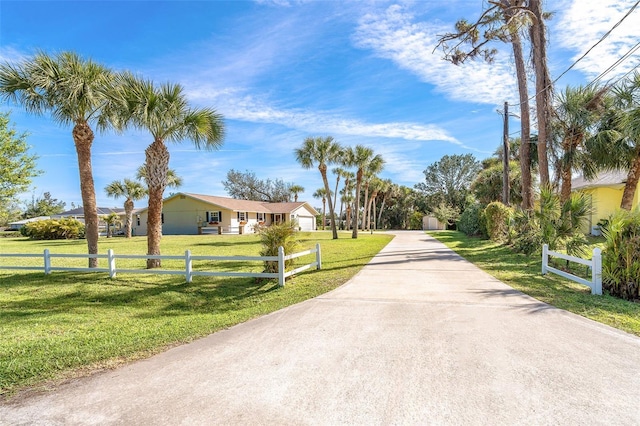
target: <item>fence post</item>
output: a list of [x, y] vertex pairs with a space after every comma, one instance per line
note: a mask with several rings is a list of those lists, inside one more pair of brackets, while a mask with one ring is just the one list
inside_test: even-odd
[[318, 242], [316, 245], [316, 255], [317, 269], [320, 270], [322, 266], [321, 263], [321, 250], [320, 245]]
[[112, 279], [116, 277], [116, 266], [114, 253], [113, 249], [108, 249], [107, 253], [108, 263], [109, 275]]
[[185, 257], [186, 277], [186, 282], [191, 284], [192, 280], [192, 263], [191, 254], [190, 250], [186, 250], [185, 253]]
[[542, 275], [546, 275], [547, 271], [548, 261], [548, 244], [544, 244], [543, 246], [542, 253]]
[[51, 272], [51, 267], [50, 254], [49, 249], [45, 249], [44, 252], [44, 271], [46, 275], [50, 274]]
[[602, 295], [602, 264], [601, 249], [597, 247], [593, 249], [592, 264], [592, 294]]
[[281, 245], [278, 249], [278, 271], [279, 287], [283, 287], [285, 283], [285, 278], [284, 274], [285, 270], [284, 249]]

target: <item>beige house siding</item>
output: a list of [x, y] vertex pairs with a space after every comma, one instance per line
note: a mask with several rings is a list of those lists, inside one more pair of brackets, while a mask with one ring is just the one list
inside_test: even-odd
[[[305, 225], [303, 230], [315, 230], [315, 211], [306, 204], [296, 203], [264, 203], [242, 200], [234, 200], [228, 198], [179, 193], [163, 201], [163, 217], [162, 234], [167, 235], [195, 235], [201, 233], [217, 233], [220, 226], [223, 233], [238, 233], [249, 234], [254, 232], [254, 226], [261, 221], [266, 225], [271, 225], [275, 220], [286, 221], [296, 216]], [[147, 209], [134, 213], [133, 230], [134, 235], [147, 235]], [[222, 218], [213, 224], [211, 220], [212, 215], [207, 212], [219, 212]], [[219, 206], [216, 202], [230, 206], [231, 208]]]

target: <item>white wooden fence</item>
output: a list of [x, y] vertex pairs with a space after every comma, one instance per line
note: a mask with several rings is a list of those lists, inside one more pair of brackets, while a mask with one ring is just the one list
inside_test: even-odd
[[[591, 294], [602, 295], [602, 267], [601, 248], [594, 248], [593, 255], [591, 260], [587, 260], [575, 257], [549, 250], [547, 244], [544, 244], [542, 254], [542, 274], [544, 275], [548, 272], [556, 274], [568, 279], [587, 286], [591, 288]], [[591, 268], [592, 277], [591, 281], [579, 277], [564, 271], [549, 266], [548, 261], [550, 256], [574, 262], [585, 265]]]
[[[0, 254], [0, 257], [44, 258], [44, 266], [4, 266], [0, 265], [0, 269], [23, 270], [44, 270], [44, 274], [49, 274], [53, 271], [98, 272], [108, 272], [111, 279], [116, 277], [117, 273], [162, 274], [184, 275], [187, 282], [191, 282], [194, 276], [258, 277], [267, 278], [278, 278], [280, 286], [284, 286], [285, 279], [290, 276], [314, 267], [319, 270], [321, 269], [321, 252], [320, 245], [316, 244], [315, 248], [285, 256], [283, 247], [279, 247], [277, 256], [193, 256], [190, 250], [186, 250], [184, 255], [143, 255], [115, 254], [113, 250], [109, 249], [106, 254], [55, 254], [46, 249], [43, 254]], [[193, 261], [271, 261], [278, 262], [278, 273], [250, 272], [200, 271], [193, 269]], [[117, 268], [115, 259], [141, 259], [184, 260], [185, 269], [176, 270], [156, 269], [129, 269]], [[51, 258], [88, 258], [107, 259], [107, 268], [55, 267], [51, 265]], [[315, 261], [285, 272], [285, 261], [315, 253]]]

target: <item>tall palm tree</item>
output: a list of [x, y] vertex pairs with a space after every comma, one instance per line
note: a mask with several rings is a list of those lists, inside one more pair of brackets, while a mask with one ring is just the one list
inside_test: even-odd
[[125, 212], [125, 227], [124, 232], [126, 238], [131, 238], [132, 218], [134, 206], [134, 202], [145, 197], [147, 193], [146, 189], [143, 185], [136, 181], [125, 178], [123, 181], [115, 180], [108, 184], [105, 188], [106, 195], [115, 199], [123, 197], [125, 198], [124, 206]]
[[289, 187], [289, 191], [294, 197], [294, 202], [298, 202], [299, 194], [305, 191], [305, 188], [300, 185], [294, 184]]
[[383, 187], [383, 181], [377, 177], [371, 178], [370, 185], [371, 195], [370, 197], [366, 215], [367, 221], [367, 229], [371, 231], [372, 216], [373, 218], [374, 229], [375, 229], [376, 211], [376, 200], [378, 195], [381, 191]]
[[342, 153], [342, 147], [330, 136], [326, 137], [310, 137], [306, 138], [302, 146], [295, 150], [296, 160], [306, 169], [310, 169], [316, 164], [321, 174], [324, 186], [328, 199], [333, 240], [338, 238], [333, 205], [331, 196], [332, 196], [327, 177], [327, 168], [329, 164], [332, 164], [340, 161]]
[[337, 198], [339, 183], [341, 178], [344, 177], [347, 172], [345, 169], [338, 167], [332, 169], [332, 173], [336, 176], [336, 181], [335, 188], [333, 192], [335, 195], [333, 202], [333, 206], [334, 212], [336, 209], [336, 205], [338, 197]]
[[631, 210], [637, 187], [640, 180], [640, 72], [635, 72], [631, 77], [617, 86], [613, 92], [616, 102], [617, 112], [614, 124], [619, 133], [618, 137], [614, 139], [613, 150], [609, 149], [602, 157], [610, 168], [617, 168], [628, 171], [620, 207], [626, 210]]
[[[347, 206], [351, 203], [353, 198], [352, 194], [353, 188], [353, 179], [355, 178], [355, 174], [352, 172], [344, 169], [343, 176], [345, 180], [343, 188], [340, 192], [341, 196], [341, 201], [339, 217], [341, 221], [344, 204], [347, 204]], [[350, 222], [350, 211], [349, 207], [345, 218], [348, 225]], [[341, 228], [344, 229], [344, 227]]]
[[361, 187], [365, 170], [373, 170], [377, 169], [381, 170], [385, 160], [378, 154], [374, 155], [374, 151], [370, 148], [360, 145], [356, 145], [356, 146], [347, 150], [344, 160], [346, 167], [357, 167], [356, 178], [356, 194], [354, 200], [355, 204], [353, 213], [352, 238], [358, 238], [359, 210], [359, 203], [361, 192]]
[[558, 95], [558, 103], [555, 113], [557, 121], [561, 130], [561, 147], [560, 168], [562, 181], [559, 200], [563, 203], [570, 199], [571, 193], [572, 170], [581, 169], [589, 174], [593, 169], [589, 156], [585, 154], [584, 145], [586, 139], [590, 137], [592, 129], [601, 111], [606, 91], [593, 86], [581, 86], [574, 88], [568, 87]]
[[384, 179], [382, 182], [380, 192], [382, 192], [383, 196], [381, 204], [376, 223], [376, 229], [381, 226], [381, 221], [384, 208], [387, 200], [389, 196], [389, 194], [392, 190], [393, 182], [389, 179]]
[[[170, 155], [165, 142], [181, 142], [185, 140], [191, 140], [196, 148], [217, 149], [222, 145], [224, 134], [224, 126], [221, 115], [208, 108], [195, 109], [189, 106], [180, 85], [168, 83], [158, 87], [150, 81], [139, 78], [129, 73], [124, 73], [118, 77], [118, 91], [116, 100], [120, 107], [117, 112], [123, 126], [129, 124], [137, 128], [149, 131], [154, 141], [145, 149], [146, 179], [149, 197], [147, 242], [149, 255], [159, 255], [162, 230], [161, 216], [164, 190], [167, 184], [167, 175]], [[147, 268], [159, 267], [161, 263], [159, 259], [147, 259]]]
[[322, 229], [325, 230], [326, 218], [326, 211], [327, 193], [325, 189], [326, 188], [319, 188], [313, 193], [313, 197], [317, 199], [321, 199], [322, 201], [323, 206], [322, 213]]
[[[65, 126], [73, 126], [72, 134], [76, 150], [79, 168], [81, 196], [83, 205], [86, 237], [89, 254], [98, 254], [98, 218], [95, 190], [91, 160], [91, 147], [94, 140], [93, 124], [100, 130], [107, 130], [111, 124], [102, 113], [106, 98], [105, 94], [111, 86], [113, 79], [111, 71], [105, 67], [90, 60], [84, 59], [72, 52], [64, 52], [53, 56], [40, 52], [32, 58], [14, 65], [6, 63], [0, 65], [0, 95], [3, 99], [12, 101], [24, 107], [28, 112], [41, 115], [49, 111], [55, 122]], [[89, 258], [89, 267], [97, 267], [97, 258]]]

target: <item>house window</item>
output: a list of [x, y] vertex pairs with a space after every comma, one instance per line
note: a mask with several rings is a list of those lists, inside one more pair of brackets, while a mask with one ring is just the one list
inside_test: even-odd
[[238, 221], [246, 221], [246, 216], [247, 218], [246, 212], [237, 212], [237, 217]]
[[260, 222], [265, 220], [264, 217], [264, 213], [258, 212], [257, 215], [257, 220]]
[[211, 211], [207, 213], [209, 223], [210, 222], [220, 222], [221, 220], [221, 212], [217, 211]]
[[165, 223], [164, 214], [165, 213], [161, 213], [161, 223], [163, 224]]

